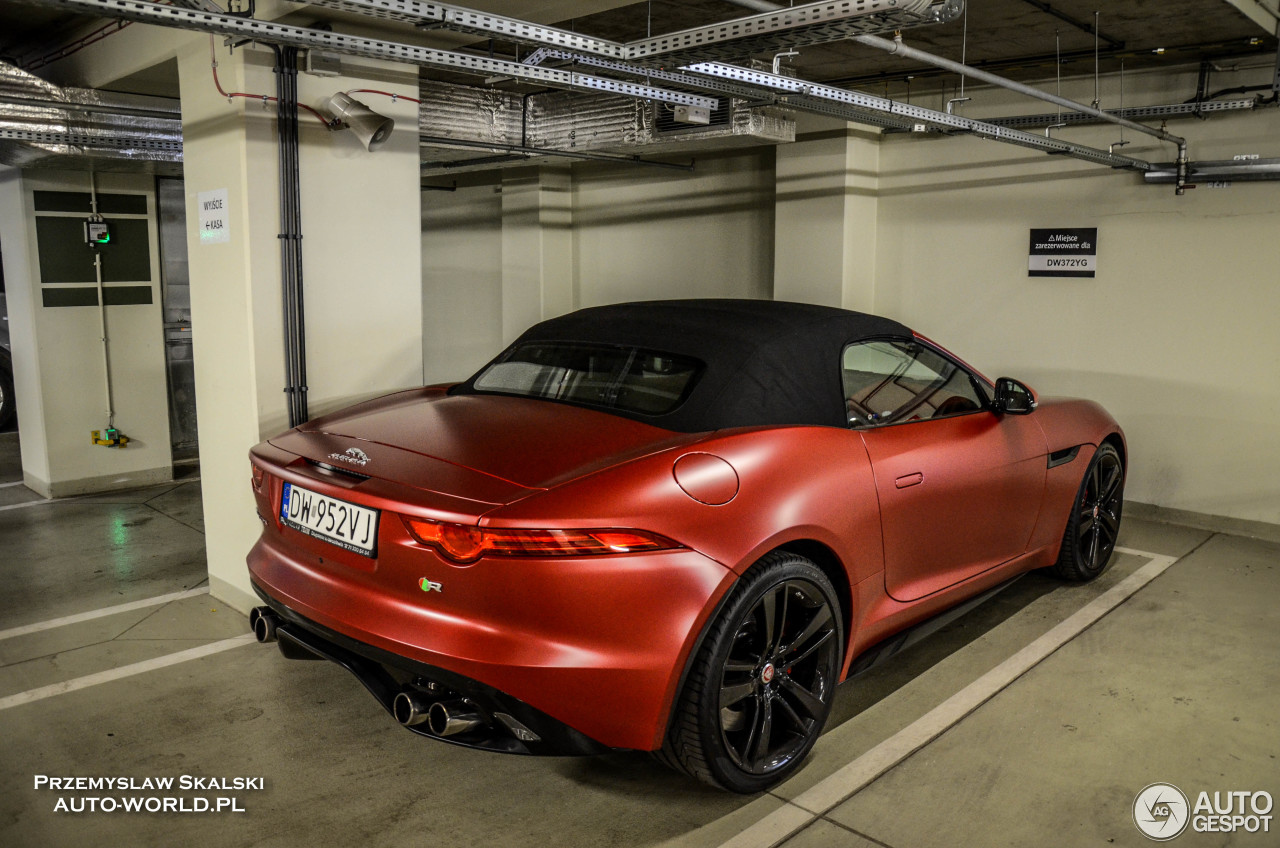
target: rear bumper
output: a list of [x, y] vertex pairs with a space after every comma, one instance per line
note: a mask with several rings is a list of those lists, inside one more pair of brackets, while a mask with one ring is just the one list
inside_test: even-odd
[[[290, 658], [319, 658], [334, 662], [351, 672], [389, 713], [394, 715], [394, 700], [398, 694], [407, 690], [443, 700], [462, 698], [475, 705], [487, 720], [485, 727], [456, 736], [444, 737], [434, 734], [426, 724], [405, 727], [410, 731], [453, 744], [504, 753], [520, 754], [577, 756], [603, 753], [610, 749], [526, 704], [489, 686], [443, 669], [415, 662], [370, 646], [330, 630], [299, 614], [254, 584], [255, 593], [281, 618], [275, 630], [281, 653]], [[536, 735], [537, 740], [519, 736], [498, 716], [508, 716]]]
[[[545, 560], [493, 558], [462, 568], [444, 563], [431, 551], [387, 535], [398, 521], [387, 520], [380, 534], [378, 561], [363, 560], [371, 571], [342, 562], [346, 553], [271, 523], [247, 558], [254, 588], [282, 620], [285, 637], [351, 670], [387, 709], [397, 693], [418, 679], [432, 681], [467, 698], [489, 713], [506, 712], [541, 736], [540, 743], [509, 745], [510, 740], [449, 738], [450, 742], [515, 753], [584, 754], [617, 748], [653, 750], [661, 746], [671, 706], [689, 656], [715, 605], [732, 582], [732, 571], [693, 551]], [[421, 574], [445, 584], [443, 592], [424, 592], [416, 585]]]

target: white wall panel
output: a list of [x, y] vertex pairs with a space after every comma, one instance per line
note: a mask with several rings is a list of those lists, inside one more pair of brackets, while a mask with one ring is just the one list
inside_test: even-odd
[[[1132, 453], [1128, 498], [1158, 506], [1250, 521], [1280, 523], [1280, 443], [1276, 437], [1280, 400], [1280, 184], [1239, 182], [1227, 188], [1200, 187], [1176, 198], [1172, 186], [1144, 185], [1139, 176], [1078, 164], [970, 138], [926, 139], [898, 135], [882, 143], [877, 264], [877, 309], [947, 343], [990, 375], [1007, 374], [1025, 379], [1042, 393], [1085, 396], [1101, 401], [1125, 427]], [[1237, 154], [1280, 155], [1280, 113], [1273, 110], [1171, 123], [1170, 130], [1191, 138], [1194, 159], [1230, 159]], [[1095, 279], [1048, 279], [1027, 277], [1028, 230], [1033, 227], [1098, 227], [1098, 271]], [[1130, 78], [1130, 102], [1178, 102], [1194, 89], [1194, 76], [1159, 91]], [[1036, 105], [988, 94], [965, 111], [1041, 112]], [[1126, 153], [1162, 161], [1172, 159], [1172, 147], [1130, 134]], [[1119, 138], [1115, 127], [1078, 127], [1063, 136], [1102, 147]]]
[[429, 383], [455, 381], [468, 377], [502, 348], [502, 274], [503, 270], [502, 197], [500, 184], [459, 187], [456, 192], [422, 191], [423, 299], [423, 349], [425, 381]]
[[575, 172], [574, 231], [577, 255], [578, 307], [645, 299], [709, 297], [772, 297], [773, 245], [773, 153], [772, 149], [731, 155], [721, 154], [698, 159], [695, 173], [639, 168], [582, 169]]

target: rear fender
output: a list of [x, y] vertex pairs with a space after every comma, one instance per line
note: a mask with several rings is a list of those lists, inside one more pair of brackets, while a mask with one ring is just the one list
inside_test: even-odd
[[[811, 539], [829, 547], [849, 571], [852, 584], [883, 568], [878, 502], [869, 458], [858, 433], [834, 427], [810, 426], [722, 431], [696, 443], [662, 451], [533, 495], [487, 514], [481, 524], [497, 527], [628, 527], [659, 533], [699, 552], [741, 574], [766, 553], [794, 540]], [[674, 475], [675, 461], [689, 453], [709, 454], [727, 461], [737, 478], [737, 490], [730, 500], [717, 506], [703, 503], [684, 491]]]
[[[534, 495], [520, 502], [493, 510], [481, 522], [489, 526], [570, 527], [629, 527], [659, 533], [719, 562], [739, 576], [768, 552], [801, 540], [823, 544], [843, 568], [850, 586], [884, 568], [878, 505], [869, 459], [858, 433], [832, 427], [791, 427], [720, 432], [697, 443], [650, 455]], [[696, 500], [679, 486], [674, 473], [675, 462], [689, 453], [712, 454], [730, 463], [738, 481], [737, 493], [725, 503], [713, 506]], [[706, 601], [703, 612], [684, 638], [671, 667], [662, 709], [668, 717], [686, 670], [707, 629], [737, 580], [727, 578]], [[844, 628], [852, 640], [853, 620]]]

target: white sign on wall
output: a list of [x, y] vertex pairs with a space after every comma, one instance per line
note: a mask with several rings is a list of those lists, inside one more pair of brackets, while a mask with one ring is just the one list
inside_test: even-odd
[[230, 237], [229, 227], [228, 190], [224, 188], [198, 193], [199, 240], [201, 244], [215, 244], [228, 242]]

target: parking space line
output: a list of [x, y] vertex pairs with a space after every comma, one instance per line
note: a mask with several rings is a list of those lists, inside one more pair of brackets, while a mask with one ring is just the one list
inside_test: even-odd
[[19, 481], [0, 483], [0, 488], [8, 488], [17, 486], [24, 485], [24, 481], [19, 480]]
[[214, 642], [172, 654], [50, 685], [0, 698], [0, 711], [51, 697], [197, 659], [256, 642], [256, 637], [251, 633]]
[[16, 637], [130, 611], [163, 604], [208, 593], [208, 586], [202, 586], [197, 588], [168, 594], [75, 614], [0, 631], [0, 641]]
[[[57, 498], [42, 498], [38, 500], [4, 506], [0, 506], [0, 512], [55, 503], [72, 503], [91, 498], [101, 498], [108, 497], [112, 494], [126, 494], [135, 490], [130, 489], [114, 493], [92, 493], [83, 495]], [[155, 487], [166, 485], [170, 485], [174, 487], [200, 481], [199, 475], [156, 485]], [[97, 501], [103, 504], [119, 504], [128, 505], [132, 503], [128, 501]]]
[[53, 499], [40, 498], [42, 499], [3, 506], [0, 506], [0, 511], [6, 511], [27, 508], [53, 502]]
[[935, 739], [1126, 600], [1177, 561], [1176, 557], [1117, 547], [1115, 552], [1147, 558], [1149, 562], [972, 683], [905, 728], [722, 844], [721, 848], [773, 848], [780, 845], [818, 818], [828, 813]]

